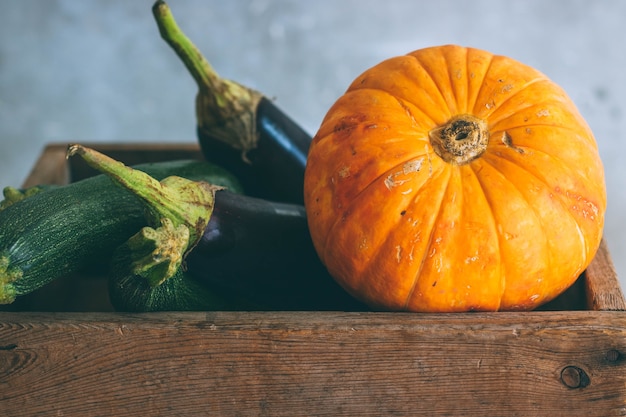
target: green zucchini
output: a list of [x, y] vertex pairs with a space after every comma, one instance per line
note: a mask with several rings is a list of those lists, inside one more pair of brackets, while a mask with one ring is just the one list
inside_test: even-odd
[[[101, 174], [65, 186], [53, 187], [7, 205], [0, 212], [0, 304], [11, 304], [16, 297], [32, 292], [59, 277], [73, 273], [90, 266], [106, 268], [113, 250], [147, 224], [144, 205], [136, 196], [116, 184], [106, 175]], [[240, 185], [232, 175], [221, 167], [201, 161], [169, 161], [134, 166], [159, 180], [173, 175], [191, 179], [204, 181], [240, 192]]]

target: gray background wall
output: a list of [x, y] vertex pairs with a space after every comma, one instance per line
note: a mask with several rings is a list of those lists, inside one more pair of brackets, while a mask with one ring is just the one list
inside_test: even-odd
[[[427, 46], [452, 42], [510, 56], [538, 68], [567, 90], [594, 131], [606, 169], [609, 202], [605, 234], [622, 282], [626, 282], [626, 172], [624, 165], [626, 126], [626, 56], [624, 28], [626, 2], [618, 0], [587, 1], [577, 0], [476, 0], [472, 1], [370, 0], [229, 0], [170, 0], [170, 5], [180, 25], [222, 75], [259, 90], [272, 98], [313, 134], [327, 109], [359, 73], [385, 58]], [[195, 142], [194, 98], [196, 86], [178, 59], [159, 36], [151, 12], [152, 0], [0, 0], [0, 185], [19, 185], [28, 173], [46, 142]]]

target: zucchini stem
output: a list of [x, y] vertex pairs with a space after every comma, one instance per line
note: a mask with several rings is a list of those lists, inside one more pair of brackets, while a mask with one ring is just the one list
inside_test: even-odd
[[23, 274], [21, 270], [17, 268], [12, 268], [10, 265], [10, 257], [5, 253], [0, 252], [0, 304], [9, 304], [13, 302], [18, 294], [14, 283], [21, 278]]
[[39, 193], [55, 187], [54, 185], [50, 185], [40, 184], [42, 185], [37, 185], [23, 189], [8, 186], [3, 189], [3, 195], [4, 199], [0, 201], [0, 211], [1, 211], [14, 204], [29, 197]]
[[232, 147], [241, 151], [244, 158], [247, 152], [257, 146], [258, 136], [256, 128], [256, 108], [263, 97], [261, 93], [231, 80], [221, 78], [197, 48], [178, 26], [168, 5], [163, 0], [157, 0], [153, 6], [152, 11], [162, 38], [168, 43], [182, 61], [196, 82], [199, 90], [196, 99], [196, 117], [199, 130], [214, 137]]

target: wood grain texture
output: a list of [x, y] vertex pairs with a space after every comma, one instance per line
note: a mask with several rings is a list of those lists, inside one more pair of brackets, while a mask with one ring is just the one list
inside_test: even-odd
[[[96, 173], [94, 169], [89, 167], [81, 158], [66, 159], [66, 150], [69, 143], [54, 143], [46, 145], [35, 165], [24, 182], [22, 187], [27, 187], [40, 184], [53, 184], [62, 185], [74, 180], [81, 179]], [[127, 164], [137, 164], [149, 162], [156, 162], [181, 159], [202, 159], [198, 143], [174, 144], [169, 143], [157, 144], [125, 143], [113, 143], [97, 144], [85, 143], [84, 145], [93, 148]]]
[[67, 165], [65, 163], [65, 154], [67, 145], [55, 144], [47, 146], [39, 157], [35, 165], [22, 185], [24, 188], [41, 184], [54, 184], [61, 185], [69, 182], [69, 174]]
[[626, 303], [615, 268], [608, 249], [607, 243], [603, 240], [598, 251], [593, 260], [586, 270], [585, 274], [586, 278], [586, 283], [585, 287], [587, 296], [587, 305], [589, 310], [611, 310], [615, 311], [620, 310], [626, 310]]
[[[386, 313], [264, 313], [218, 312], [174, 314], [70, 314], [4, 313], [0, 318], [0, 408], [5, 416], [61, 415], [66, 416], [160, 415], [291, 416], [388, 416], [392, 415], [457, 416], [626, 416], [626, 316], [618, 312], [539, 312], [523, 314], [495, 313], [432, 315]], [[568, 369], [583, 371], [579, 389], [566, 386], [577, 382], [576, 374], [568, 376]]]
[[[203, 159], [198, 143], [178, 144], [149, 144], [119, 143], [95, 144], [85, 143], [84, 145], [97, 150], [111, 157], [128, 165], [133, 165], [151, 162], [158, 162], [174, 160], [193, 159]], [[94, 168], [90, 167], [80, 158], [74, 158], [68, 159], [67, 164], [70, 174], [69, 178], [73, 181], [79, 180], [99, 173]], [[66, 146], [62, 144], [56, 144], [51, 147]]]

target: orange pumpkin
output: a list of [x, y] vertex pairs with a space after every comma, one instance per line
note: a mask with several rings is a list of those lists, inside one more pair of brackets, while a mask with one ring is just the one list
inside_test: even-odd
[[604, 172], [593, 133], [563, 90], [537, 70], [509, 58], [475, 49], [449, 45], [423, 49], [384, 61], [362, 73], [328, 111], [312, 143], [305, 172], [305, 203], [311, 235], [317, 252], [333, 277], [351, 294], [377, 309], [433, 312], [519, 310], [532, 309], [556, 297], [574, 282], [591, 261], [601, 241], [606, 203]]

